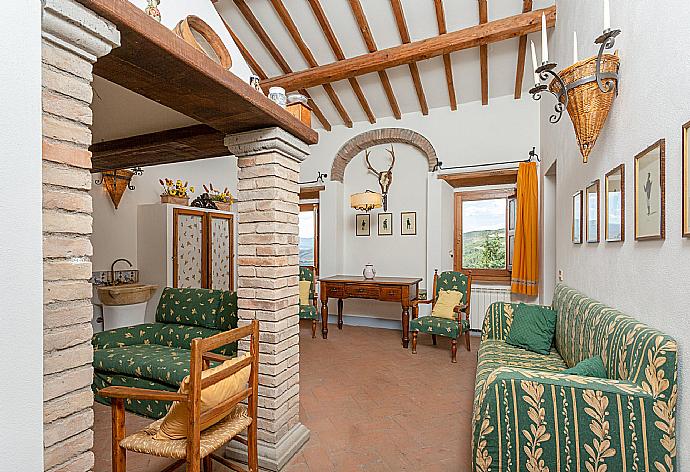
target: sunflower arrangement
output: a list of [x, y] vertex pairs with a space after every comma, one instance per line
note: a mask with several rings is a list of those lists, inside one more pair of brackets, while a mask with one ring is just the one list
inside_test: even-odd
[[227, 203], [233, 205], [234, 199], [227, 187], [222, 191], [218, 190], [213, 187], [212, 183], [209, 183], [209, 186], [203, 185], [204, 189], [209, 196], [212, 201], [216, 202]]
[[164, 179], [159, 179], [159, 183], [160, 183], [163, 189], [162, 196], [168, 195], [170, 196], [184, 198], [188, 197], [190, 192], [194, 194], [195, 190], [193, 186], [189, 186], [187, 181], [184, 182], [179, 179], [174, 181], [171, 179], [166, 178]]

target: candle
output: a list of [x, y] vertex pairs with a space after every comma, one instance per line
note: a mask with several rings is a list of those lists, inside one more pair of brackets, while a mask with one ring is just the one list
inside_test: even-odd
[[531, 50], [532, 62], [534, 74], [535, 85], [539, 84], [540, 81], [536, 69], [538, 67], [534, 42], [532, 40], [531, 43]]
[[609, 0], [604, 0], [604, 31], [610, 30], [610, 5]]
[[546, 21], [545, 14], [542, 14], [542, 31], [541, 29], [542, 35], [542, 63], [548, 63], [548, 44], [547, 40]]
[[576, 31], [574, 31], [573, 38], [573, 63], [579, 62], [578, 61], [578, 50], [577, 39], [577, 35]]

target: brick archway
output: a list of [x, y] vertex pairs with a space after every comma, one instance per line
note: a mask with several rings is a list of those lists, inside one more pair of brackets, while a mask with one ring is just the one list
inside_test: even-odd
[[394, 143], [402, 143], [410, 145], [420, 150], [427, 157], [429, 172], [433, 171], [438, 162], [435, 150], [428, 139], [422, 135], [412, 130], [403, 128], [384, 128], [368, 131], [360, 134], [347, 141], [339, 150], [333, 162], [331, 170], [330, 179], [333, 181], [343, 182], [346, 167], [355, 156], [364, 150], [375, 145]]

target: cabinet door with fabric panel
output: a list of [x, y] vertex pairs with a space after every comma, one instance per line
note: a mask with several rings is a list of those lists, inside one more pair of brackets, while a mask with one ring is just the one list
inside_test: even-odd
[[233, 248], [234, 243], [233, 239], [234, 225], [233, 215], [221, 213], [211, 212], [207, 213], [208, 231], [208, 258], [209, 256], [208, 288], [212, 289], [227, 290], [232, 290], [234, 285]]

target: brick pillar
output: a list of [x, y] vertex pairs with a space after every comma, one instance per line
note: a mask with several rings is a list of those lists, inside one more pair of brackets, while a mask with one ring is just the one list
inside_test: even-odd
[[[309, 431], [299, 421], [299, 390], [298, 239], [299, 189], [298, 180], [300, 163], [308, 154], [308, 146], [280, 128], [271, 128], [227, 136], [225, 143], [238, 160], [238, 288], [240, 325], [255, 318], [260, 321], [260, 338], [258, 424], [259, 453], [260, 467], [278, 472], [308, 439]], [[231, 457], [240, 458], [247, 456], [234, 442], [227, 451]], [[240, 353], [248, 349], [247, 344], [240, 346]]]
[[77, 472], [93, 470], [94, 459], [91, 450], [93, 443], [93, 397], [90, 386], [92, 382], [92, 309], [91, 260], [92, 202], [88, 192], [91, 185], [91, 155], [88, 149], [91, 142], [92, 63], [119, 45], [119, 33], [113, 25], [76, 2], [69, 0], [45, 0], [42, 24], [43, 184], [44, 332], [44, 470]]

